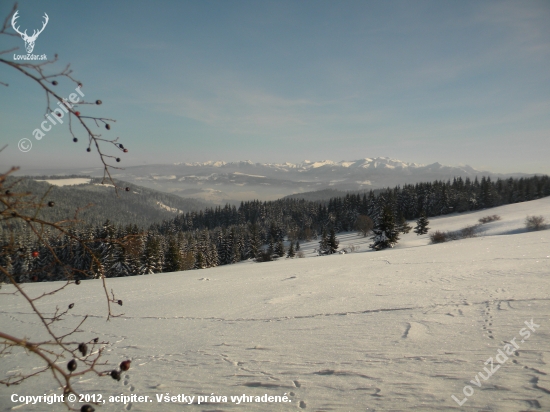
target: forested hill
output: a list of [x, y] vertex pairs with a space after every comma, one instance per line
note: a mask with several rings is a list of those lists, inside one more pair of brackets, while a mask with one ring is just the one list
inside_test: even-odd
[[299, 239], [308, 237], [305, 233], [319, 234], [323, 227], [333, 226], [337, 231], [352, 230], [358, 215], [370, 216], [375, 222], [380, 210], [386, 205], [391, 208], [396, 218], [417, 219], [423, 211], [428, 216], [435, 216], [458, 212], [484, 209], [507, 204], [533, 200], [550, 195], [550, 177], [545, 175], [526, 178], [492, 179], [484, 177], [480, 180], [456, 178], [451, 181], [439, 181], [399, 186], [376, 193], [372, 190], [367, 194], [347, 194], [342, 197], [335, 197], [326, 202], [313, 202], [308, 200], [287, 198], [274, 201], [263, 202], [257, 201], [243, 202], [238, 208], [229, 206], [207, 209], [197, 213], [182, 214], [152, 228], [162, 233], [172, 233], [206, 229], [225, 228], [235, 225], [258, 224], [264, 233], [268, 233], [270, 226], [275, 225], [284, 234], [290, 232]]
[[38, 202], [50, 188], [44, 201], [45, 205], [52, 200], [56, 207], [43, 207], [38, 216], [47, 220], [56, 221], [74, 217], [75, 213], [79, 208], [78, 219], [84, 223], [93, 226], [102, 225], [107, 219], [116, 225], [136, 225], [142, 228], [148, 228], [151, 224], [174, 218], [177, 214], [198, 211], [211, 206], [211, 204], [198, 200], [181, 197], [134, 185], [121, 181], [115, 181], [117, 186], [130, 187], [130, 191], [121, 190], [116, 196], [113, 186], [100, 185], [100, 179], [91, 179], [90, 183], [70, 186], [55, 186], [43, 181], [36, 181], [47, 177], [8, 178], [5, 187], [9, 187], [12, 183], [17, 182], [15, 186], [11, 188], [11, 192], [31, 192]]
[[[361, 230], [359, 223], [369, 218], [375, 223], [374, 233], [405, 232], [406, 220], [416, 219], [421, 215], [433, 216], [484, 209], [502, 205], [538, 199], [550, 195], [550, 176], [536, 177], [492, 181], [484, 177], [480, 181], [458, 178], [451, 182], [440, 181], [397, 187], [376, 195], [372, 192], [363, 195], [349, 194], [331, 199], [327, 202], [313, 202], [301, 199], [284, 199], [266, 202], [254, 201], [244, 202], [238, 207], [230, 206], [201, 209], [197, 212], [182, 213], [153, 225], [147, 231], [135, 226], [121, 227], [130, 223], [143, 227], [146, 221], [163, 212], [156, 209], [160, 200], [178, 208], [184, 200], [134, 187], [116, 198], [111, 187], [54, 187], [44, 202], [55, 201], [55, 206], [42, 211], [58, 219], [65, 218], [67, 213], [89, 202], [94, 202], [98, 207], [82, 212], [89, 219], [104, 223], [91, 227], [77, 227], [70, 233], [84, 242], [75, 244], [68, 235], [47, 237], [41, 243], [27, 231], [5, 231], [2, 239], [4, 252], [0, 255], [0, 264], [21, 282], [67, 279], [67, 267], [72, 268], [72, 275], [79, 278], [114, 277], [205, 268], [234, 263], [249, 259], [262, 261], [293, 254], [301, 241], [318, 239], [321, 234], [320, 250], [325, 251], [338, 231]], [[49, 184], [23, 179], [18, 189], [43, 193]], [[338, 246], [335, 242], [327, 253], [333, 253]], [[297, 246], [287, 250], [284, 241]], [[51, 254], [53, 249], [60, 260], [54, 261]]]

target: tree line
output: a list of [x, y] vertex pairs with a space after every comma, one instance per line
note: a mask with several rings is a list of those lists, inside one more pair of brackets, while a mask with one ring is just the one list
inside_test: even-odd
[[[373, 249], [378, 250], [384, 247], [384, 242], [391, 234], [411, 230], [406, 221], [458, 212], [470, 211], [537, 199], [550, 195], [550, 178], [545, 176], [491, 180], [487, 177], [471, 180], [467, 178], [400, 186], [377, 193], [349, 194], [322, 202], [307, 201], [302, 199], [282, 199], [274, 201], [242, 201], [239, 207], [226, 205], [178, 215], [144, 229], [134, 225], [115, 225], [108, 220], [102, 225], [73, 228], [71, 235], [46, 237], [48, 244], [38, 244], [31, 233], [19, 232], [14, 240], [6, 238], [7, 230], [2, 233], [1, 264], [22, 282], [78, 278], [117, 277], [206, 268], [235, 263], [250, 259], [261, 261], [295, 254], [301, 242], [321, 239], [319, 253], [334, 253], [338, 246], [334, 233], [354, 230], [361, 231], [367, 218], [374, 223]], [[54, 251], [64, 265], [53, 262], [50, 251]], [[394, 232], [383, 232], [390, 221]], [[84, 240], [85, 248], [75, 238]], [[98, 258], [94, 262], [91, 253]]]

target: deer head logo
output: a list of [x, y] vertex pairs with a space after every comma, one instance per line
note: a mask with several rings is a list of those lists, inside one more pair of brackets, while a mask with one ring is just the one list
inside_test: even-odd
[[20, 35], [25, 42], [26, 49], [29, 54], [33, 51], [36, 39], [46, 26], [49, 20], [48, 16], [45, 12], [44, 16], [45, 20], [42, 27], [39, 31], [33, 30], [32, 36], [27, 36], [26, 29], [23, 33], [18, 29], [20, 28], [15, 26], [18, 15], [18, 11], [16, 11], [12, 18], [12, 26], [15, 31]]

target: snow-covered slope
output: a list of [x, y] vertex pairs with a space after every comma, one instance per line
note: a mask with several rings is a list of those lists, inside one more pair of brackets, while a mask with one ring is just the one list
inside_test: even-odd
[[[246, 263], [203, 270], [108, 280], [108, 284], [124, 301], [123, 316], [105, 323], [104, 293], [98, 280], [71, 286], [48, 300], [50, 309], [76, 303], [63, 326], [69, 329], [90, 313], [79, 339], [86, 340], [97, 336], [110, 342], [105, 357], [113, 366], [129, 357], [133, 365], [120, 382], [107, 378], [86, 377], [75, 386], [87, 394], [150, 396], [152, 403], [104, 404], [100, 410], [165, 411], [193, 410], [200, 411], [411, 411], [490, 410], [495, 411], [550, 410], [550, 230], [526, 233], [522, 226], [526, 215], [543, 215], [550, 220], [550, 198], [471, 213], [434, 218], [429, 222], [432, 230], [454, 230], [476, 222], [481, 217], [498, 213], [503, 220], [485, 225], [484, 236], [429, 246], [427, 236], [405, 235], [397, 248], [378, 252], [367, 251], [366, 241], [355, 234], [340, 235], [341, 245], [353, 243], [361, 245], [359, 253], [261, 263]], [[36, 339], [39, 322], [23, 300], [14, 295], [2, 295], [0, 330]], [[0, 387], [0, 410], [7, 411], [18, 405], [10, 401], [11, 394], [33, 395], [60, 393], [47, 374], [18, 387]], [[24, 353], [15, 351], [0, 358], [1, 375], [37, 368], [40, 363]], [[175, 403], [157, 403], [156, 395], [228, 396], [227, 403], [187, 406]], [[231, 403], [231, 395], [287, 395], [292, 403]], [[35, 296], [53, 285], [49, 284], [27, 284], [24, 289]], [[40, 405], [19, 410], [63, 410], [63, 406]], [[505, 357], [499, 354], [513, 341], [520, 348]], [[307, 256], [312, 256], [314, 241], [301, 245]], [[488, 378], [485, 368], [490, 371], [492, 358], [494, 374]], [[464, 403], [461, 409], [451, 396]]]

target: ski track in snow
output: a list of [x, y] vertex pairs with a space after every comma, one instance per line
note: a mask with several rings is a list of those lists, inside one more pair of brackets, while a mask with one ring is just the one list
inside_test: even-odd
[[[432, 230], [455, 230], [488, 214], [500, 214], [503, 221], [488, 224], [483, 237], [427, 246], [427, 236], [404, 235], [401, 244], [393, 250], [280, 261], [258, 264], [246, 263], [203, 270], [108, 280], [108, 286], [125, 301], [121, 316], [106, 323], [103, 291], [98, 281], [85, 281], [79, 286], [73, 285], [43, 303], [52, 310], [72, 302], [76, 304], [59, 328], [70, 330], [86, 314], [90, 315], [78, 335], [83, 341], [96, 337], [108, 343], [103, 359], [113, 367], [126, 358], [132, 360], [132, 368], [123, 374], [120, 382], [86, 375], [74, 384], [81, 393], [112, 395], [147, 395], [156, 400], [152, 403], [105, 404], [97, 411], [176, 411], [187, 409], [194, 411], [409, 411], [481, 410], [486, 411], [550, 410], [550, 231], [523, 233], [520, 229], [526, 214], [550, 214], [550, 198], [477, 212], [431, 219]], [[3, 295], [0, 310], [1, 330], [40, 341], [39, 320], [19, 297]], [[288, 395], [292, 404], [227, 403], [192, 405], [157, 403], [155, 394], [188, 395]], [[27, 395], [61, 393], [46, 374], [17, 387], [0, 387], [0, 411], [20, 410], [24, 411], [67, 410], [61, 405], [18, 406], [8, 400], [12, 393]], [[479, 387], [471, 383], [492, 356], [515, 336], [520, 348]], [[0, 359], [0, 372], [3, 376], [40, 367], [37, 361], [21, 351], [14, 350]], [[341, 234], [341, 246], [353, 242], [361, 245], [360, 253], [367, 251], [367, 241], [354, 234]], [[531, 318], [540, 327], [521, 344], [519, 332]], [[452, 394], [462, 401], [466, 384], [475, 390], [461, 408], [451, 399]], [[37, 295], [51, 284], [25, 284], [26, 291]], [[300, 245], [309, 257], [317, 244], [313, 242]]]

